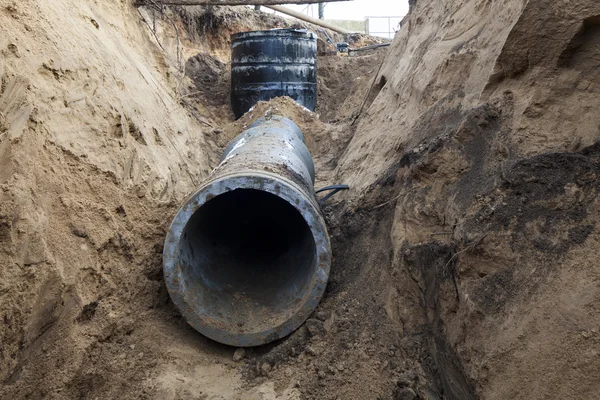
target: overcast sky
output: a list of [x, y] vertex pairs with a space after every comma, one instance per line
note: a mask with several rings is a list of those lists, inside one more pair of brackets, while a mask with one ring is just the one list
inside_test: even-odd
[[[333, 2], [327, 3], [325, 9], [325, 19], [343, 19], [362, 20], [368, 16], [404, 16], [408, 11], [408, 0], [350, 0], [352, 1]], [[285, 5], [299, 11], [306, 9], [307, 5]], [[313, 13], [314, 18], [318, 16], [317, 5], [310, 5], [314, 8]]]

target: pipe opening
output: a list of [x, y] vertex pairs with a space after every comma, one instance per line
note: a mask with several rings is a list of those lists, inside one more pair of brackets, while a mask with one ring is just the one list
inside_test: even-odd
[[183, 230], [180, 243], [180, 261], [182, 284], [187, 302], [201, 309], [202, 319], [226, 331], [245, 333], [261, 332], [284, 323], [301, 308], [315, 278], [317, 265], [316, 245], [310, 228], [300, 212], [285, 200], [271, 193], [253, 189], [237, 189], [219, 195], [202, 205], [191, 217]]

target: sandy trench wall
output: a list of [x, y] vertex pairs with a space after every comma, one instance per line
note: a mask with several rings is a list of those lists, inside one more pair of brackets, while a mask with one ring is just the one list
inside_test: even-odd
[[[202, 124], [180, 105], [175, 90], [176, 72], [147, 31], [136, 9], [128, 2], [76, 2], [59, 0], [30, 2], [0, 1], [0, 52], [0, 280], [0, 383], [0, 398], [74, 398], [89, 392], [94, 385], [108, 397], [117, 396], [124, 386], [137, 393], [144, 391], [140, 387], [115, 384], [108, 390], [102, 387], [107, 378], [80, 379], [80, 370], [97, 377], [98, 358], [89, 362], [90, 345], [131, 330], [129, 315], [141, 318], [140, 310], [151, 309], [165, 294], [160, 282], [160, 249], [165, 228], [178, 200], [189, 193], [208, 172], [212, 146], [204, 140]], [[101, 316], [102, 322], [85, 325], [93, 315]], [[107, 365], [117, 365], [117, 352], [107, 359]]]
[[[173, 196], [180, 197], [192, 188], [194, 178], [208, 172], [207, 156], [201, 152], [188, 152], [190, 145], [203, 146], [202, 128], [178, 103], [172, 88], [173, 83], [165, 80], [170, 71], [170, 63], [146, 34], [135, 9], [125, 2], [117, 2], [112, 5], [73, 4], [66, 1], [49, 4], [42, 2], [24, 4], [5, 2], [2, 44], [4, 58], [3, 79], [7, 101], [27, 103], [21, 108], [19, 116], [5, 122], [10, 128], [8, 134], [14, 139], [24, 133], [30, 114], [47, 134], [47, 140], [77, 156], [85, 156], [91, 164], [112, 174], [125, 184], [144, 186], [151, 197], [164, 200]], [[188, 181], [175, 184], [176, 175]], [[7, 97], [23, 97], [17, 101]]]
[[[595, 283], [600, 272], [595, 257], [598, 247], [598, 155], [599, 125], [600, 5], [594, 1], [466, 1], [448, 2], [412, 1], [412, 8], [385, 61], [374, 88], [373, 101], [361, 122], [335, 173], [354, 188], [348, 199], [358, 205], [372, 198], [394, 209], [392, 236], [394, 270], [417, 281], [431, 336], [429, 347], [445, 398], [526, 399], [597, 397], [600, 393], [597, 362], [600, 293]], [[412, 311], [400, 308], [395, 318], [403, 322], [415, 320]], [[399, 303], [410, 301], [399, 295]]]
[[[417, 135], [419, 124], [423, 124], [426, 116], [446, 110], [460, 111], [477, 105], [506, 39], [520, 15], [525, 1], [501, 1], [471, 0], [451, 2], [416, 2], [395, 39], [373, 87], [372, 103], [361, 120], [354, 138], [340, 162], [340, 175], [350, 182], [356, 191], [361, 192], [372, 183], [389, 167], [396, 153], [401, 153], [423, 140], [423, 134]], [[436, 114], [441, 125], [446, 121]]]

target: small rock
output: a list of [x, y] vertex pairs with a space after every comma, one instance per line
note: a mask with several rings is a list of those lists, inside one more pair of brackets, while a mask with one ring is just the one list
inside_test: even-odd
[[404, 373], [398, 377], [397, 382], [397, 386], [400, 388], [409, 387], [413, 386], [414, 378], [414, 377], [406, 373]]
[[128, 347], [132, 350], [136, 349], [135, 348], [135, 344], [132, 344]]
[[126, 217], [127, 215], [126, 211], [123, 205], [119, 205], [119, 206], [115, 208], [115, 212], [122, 217]]
[[88, 238], [88, 234], [83, 226], [73, 224], [71, 227], [71, 231], [73, 234], [74, 235], [81, 238]]
[[326, 377], [326, 373], [322, 370], [319, 370], [318, 373], [318, 378], [320, 379], [324, 379]]
[[78, 322], [87, 321], [88, 321], [93, 318], [96, 312], [98, 305], [98, 301], [94, 301], [84, 306], [81, 313], [80, 314], [77, 319]]
[[414, 400], [417, 398], [416, 394], [412, 389], [408, 388], [402, 388], [397, 391], [394, 396], [394, 400]]
[[266, 362], [261, 365], [261, 369], [262, 375], [267, 376], [268, 376], [271, 370], [272, 370], [272, 366], [268, 363]]
[[321, 321], [325, 321], [329, 318], [330, 314], [329, 312], [323, 311], [318, 311], [316, 315], [317, 319], [318, 319]]
[[327, 333], [334, 332], [334, 322], [335, 320], [334, 315], [330, 315], [327, 320], [324, 321], [323, 324], [324, 331]]
[[313, 356], [317, 356], [318, 355], [318, 351], [314, 348], [312, 346], [308, 346], [306, 349], [306, 352], [311, 355]]
[[308, 319], [305, 324], [307, 328], [310, 335], [313, 336], [320, 335], [324, 333], [324, 331], [323, 322], [316, 319]]
[[245, 358], [246, 354], [246, 350], [243, 348], [240, 348], [236, 349], [233, 355], [233, 360], [234, 362], [238, 362]]
[[20, 58], [21, 56], [17, 46], [14, 44], [12, 43], [8, 45], [8, 49], [16, 56], [14, 57]]

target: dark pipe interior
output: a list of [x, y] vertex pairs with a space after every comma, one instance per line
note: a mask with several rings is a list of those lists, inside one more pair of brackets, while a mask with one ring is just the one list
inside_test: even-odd
[[286, 321], [302, 304], [316, 270], [316, 247], [310, 228], [300, 213], [286, 201], [271, 193], [250, 189], [238, 189], [215, 197], [198, 209], [190, 219], [183, 232], [180, 259], [189, 301], [193, 301], [203, 306], [205, 314], [211, 317], [217, 326], [236, 332], [256, 332]]

